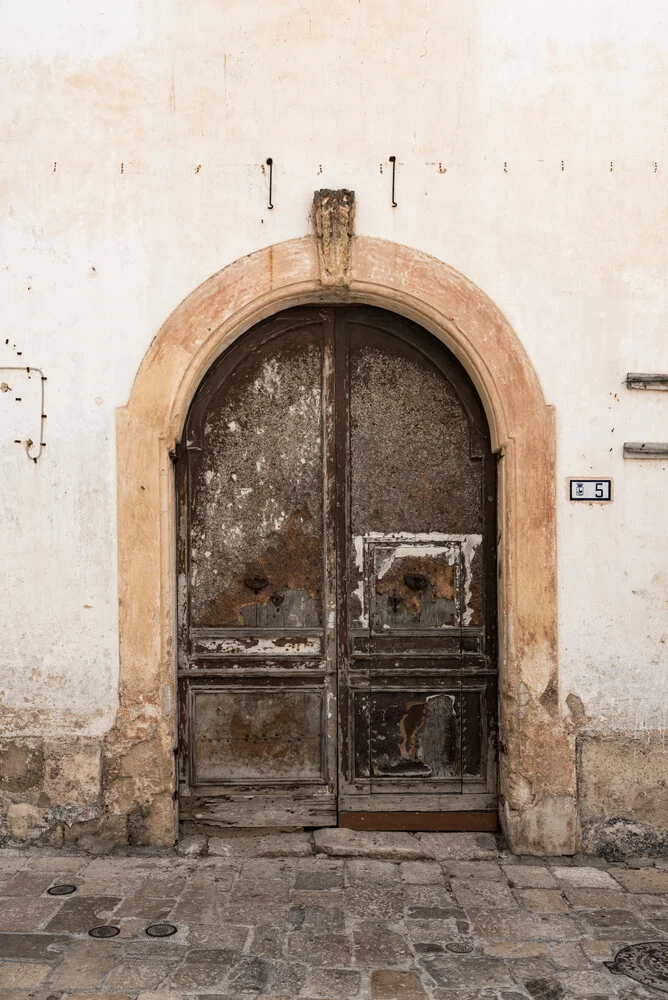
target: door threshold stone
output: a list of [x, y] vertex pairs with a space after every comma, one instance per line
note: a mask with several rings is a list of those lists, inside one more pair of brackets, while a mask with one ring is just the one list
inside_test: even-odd
[[325, 828], [314, 831], [315, 852], [337, 857], [359, 857], [402, 861], [421, 860], [493, 860], [499, 857], [499, 850], [495, 839], [491, 834], [469, 833], [419, 833], [356, 831], [343, 828]]

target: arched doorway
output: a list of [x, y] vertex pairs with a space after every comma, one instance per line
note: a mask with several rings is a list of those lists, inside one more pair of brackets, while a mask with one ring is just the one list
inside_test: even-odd
[[496, 465], [483, 406], [465, 369], [440, 341], [406, 318], [366, 305], [324, 305], [294, 308], [270, 317], [234, 342], [209, 369], [192, 401], [177, 454], [178, 553], [179, 795], [181, 820], [224, 826], [320, 826], [340, 824], [377, 829], [495, 829], [497, 809]]
[[526, 350], [505, 317], [480, 288], [445, 263], [418, 250], [371, 237], [354, 236], [343, 286], [324, 284], [317, 242], [313, 236], [277, 243], [233, 262], [192, 291], [174, 310], [155, 337], [140, 366], [127, 403], [116, 413], [119, 607], [119, 705], [115, 725], [103, 739], [104, 809], [111, 825], [131, 824], [135, 843], [171, 844], [177, 835], [177, 681], [174, 469], [170, 458], [182, 434], [192, 398], [215, 360], [258, 322], [287, 308], [315, 302], [368, 304], [390, 309], [425, 328], [461, 361], [483, 401], [498, 465], [499, 705], [499, 816], [509, 844], [516, 853], [567, 854], [578, 850], [579, 830], [576, 795], [575, 737], [559, 682], [557, 643], [555, 419]]

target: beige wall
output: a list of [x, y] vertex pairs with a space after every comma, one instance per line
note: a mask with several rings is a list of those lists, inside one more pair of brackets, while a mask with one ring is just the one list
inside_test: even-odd
[[[118, 705], [118, 642], [114, 410], [126, 403], [139, 364], [161, 324], [190, 291], [221, 267], [259, 248], [307, 234], [313, 188], [330, 186], [356, 189], [358, 233], [425, 250], [467, 275], [503, 310], [528, 353], [558, 421], [559, 698], [583, 741], [615, 739], [653, 748], [653, 760], [666, 762], [661, 741], [668, 709], [668, 519], [664, 516], [667, 462], [623, 462], [623, 440], [668, 441], [668, 394], [629, 392], [622, 383], [627, 371], [668, 371], [665, 313], [668, 148], [664, 127], [668, 16], [659, 0], [592, 0], [411, 2], [230, 3], [174, 0], [28, 0], [0, 11], [0, 54], [3, 82], [0, 172], [0, 364], [41, 366], [46, 375], [46, 450], [36, 465], [13, 440], [37, 436], [38, 383], [21, 373], [0, 374], [12, 390], [0, 395], [0, 441], [3, 643], [0, 652], [0, 704], [5, 738], [88, 740], [93, 748], [114, 723]], [[570, 507], [563, 497], [567, 475], [613, 475], [616, 500], [608, 507]], [[35, 781], [32, 794], [4, 786], [10, 799], [31, 798], [37, 811], [64, 798]], [[275, 158], [274, 210], [267, 211], [266, 156]], [[390, 206], [390, 154], [397, 155], [397, 209]], [[88, 789], [66, 800], [90, 809]], [[655, 817], [636, 808], [633, 816], [656, 827]], [[583, 813], [585, 824], [599, 824], [600, 811]]]

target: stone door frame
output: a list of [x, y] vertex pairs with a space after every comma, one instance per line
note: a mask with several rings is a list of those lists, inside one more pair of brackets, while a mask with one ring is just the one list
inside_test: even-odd
[[477, 389], [489, 422], [493, 448], [498, 454], [500, 762], [500, 818], [511, 849], [524, 853], [551, 854], [574, 853], [579, 841], [575, 788], [575, 746], [559, 695], [557, 645], [555, 415], [545, 402], [538, 377], [516, 334], [494, 304], [468, 279], [433, 257], [387, 241], [365, 237], [352, 237], [347, 268], [339, 284], [330, 282], [315, 236], [272, 245], [232, 264], [203, 283], [177, 307], [157, 335], [140, 365], [127, 405], [117, 410], [120, 673], [120, 702], [116, 725], [105, 738], [105, 810], [109, 816], [127, 816], [136, 843], [171, 844], [177, 836], [174, 754], [176, 743], [176, 621], [175, 492], [171, 453], [180, 438], [190, 403], [210, 365], [230, 343], [264, 318], [289, 307], [310, 303], [367, 303], [403, 315], [438, 337], [464, 365]]

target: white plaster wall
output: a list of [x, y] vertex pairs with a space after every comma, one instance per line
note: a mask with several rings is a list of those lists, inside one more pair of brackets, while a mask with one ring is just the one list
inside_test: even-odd
[[[117, 631], [114, 410], [126, 401], [137, 367], [156, 331], [178, 302], [211, 273], [259, 247], [305, 234], [314, 187], [349, 186], [358, 193], [357, 231], [417, 247], [463, 271], [493, 298], [518, 330], [558, 415], [561, 696], [575, 692], [600, 728], [665, 728], [668, 699], [668, 463], [622, 461], [623, 440], [668, 440], [668, 394], [629, 392], [622, 384], [627, 371], [668, 371], [666, 268], [668, 144], [665, 125], [668, 12], [662, 0], [506, 0], [281, 0], [197, 0], [0, 0], [0, 364], [40, 365], [47, 375], [47, 447], [38, 464], [30, 463], [14, 438], [36, 435], [38, 381], [0, 373], [19, 392], [0, 393], [0, 607], [2, 611], [0, 690], [4, 732], [101, 733], [112, 723], [117, 701]], [[567, 475], [614, 475], [616, 500], [608, 507], [570, 506], [564, 499]], [[266, 156], [275, 158], [274, 209], [267, 212]], [[388, 158], [397, 155], [397, 209], [390, 208]]]

